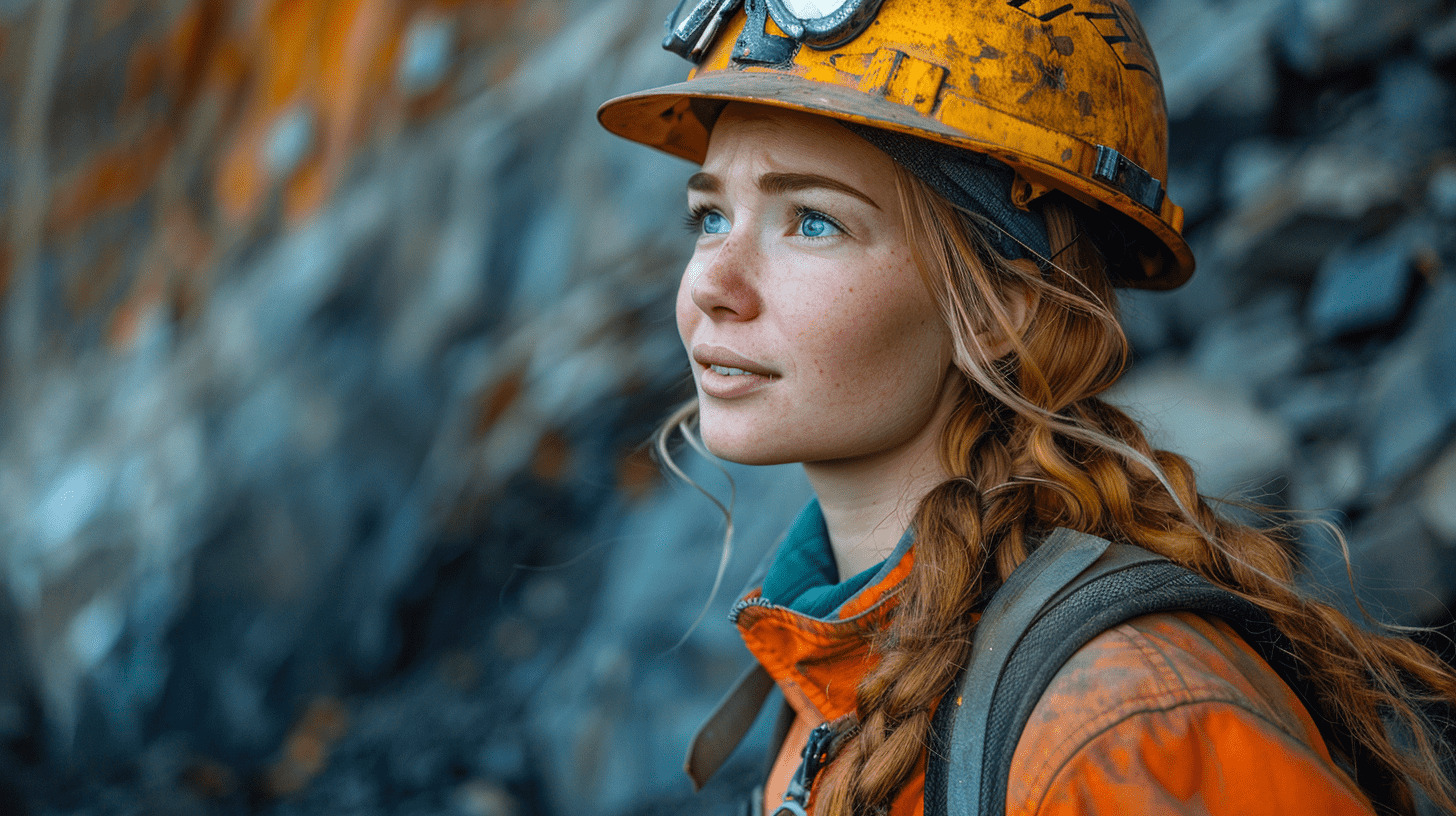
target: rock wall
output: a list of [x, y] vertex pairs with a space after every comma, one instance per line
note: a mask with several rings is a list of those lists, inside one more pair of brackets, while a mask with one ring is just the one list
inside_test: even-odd
[[[709, 791], [694, 797], [677, 768], [688, 736], [747, 658], [721, 611], [808, 493], [795, 469], [730, 468], [736, 491], [735, 544], [722, 592], [706, 607], [720, 555], [722, 520], [705, 497], [661, 478], [643, 444], [666, 411], [691, 392], [669, 305], [689, 241], [676, 227], [688, 165], [606, 136], [591, 114], [610, 95], [679, 78], [685, 66], [657, 47], [668, 3], [621, 0], [264, 0], [13, 0], [0, 4], [0, 281], [4, 282], [0, 367], [0, 649], [0, 811], [17, 813], [584, 814], [728, 812], [727, 794], [755, 774], [761, 729]], [[1206, 491], [1323, 513], [1345, 524], [1362, 597], [1390, 621], [1449, 625], [1456, 580], [1456, 149], [1450, 132], [1456, 76], [1456, 12], [1446, 0], [1147, 0], [1137, 4], [1163, 67], [1174, 131], [1170, 193], [1184, 206], [1200, 272], [1177, 293], [1129, 293], [1123, 306], [1138, 361], [1117, 392], [1163, 444], [1194, 459]], [[1306, 551], [1313, 578], [1346, 603], [1354, 600], [1330, 541], [1311, 535]], [[718, 496], [730, 488], [711, 464], [684, 453], [690, 473]]]

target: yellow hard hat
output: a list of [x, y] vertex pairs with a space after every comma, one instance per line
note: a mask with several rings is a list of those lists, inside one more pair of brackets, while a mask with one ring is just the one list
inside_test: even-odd
[[960, 147], [991, 156], [1016, 170], [1012, 202], [1022, 208], [1049, 190], [1058, 190], [1109, 216], [1128, 251], [1113, 271], [1122, 285], [1165, 290], [1186, 282], [1195, 264], [1182, 235], [1183, 211], [1166, 196], [1167, 116], [1159, 70], [1144, 33], [1126, 0], [681, 0], [669, 21], [664, 46], [696, 63], [686, 81], [619, 97], [602, 104], [597, 118], [610, 132], [699, 163], [705, 158], [709, 131], [724, 103], [736, 100], [804, 111]]

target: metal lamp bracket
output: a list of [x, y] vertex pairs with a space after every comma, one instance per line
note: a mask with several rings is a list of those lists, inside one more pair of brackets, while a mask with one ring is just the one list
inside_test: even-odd
[[1096, 145], [1097, 157], [1092, 177], [1108, 184], [1151, 211], [1159, 213], [1165, 194], [1163, 183], [1115, 149], [1102, 145]]

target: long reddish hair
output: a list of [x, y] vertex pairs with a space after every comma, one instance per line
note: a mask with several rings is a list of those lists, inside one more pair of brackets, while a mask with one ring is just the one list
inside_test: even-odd
[[[949, 687], [970, 654], [973, 608], [986, 590], [1000, 583], [1028, 555], [1028, 542], [1058, 526], [1147, 547], [1260, 606], [1288, 638], [1318, 696], [1319, 714], [1350, 731], [1354, 746], [1329, 745], [1336, 757], [1357, 749], [1369, 759], [1358, 766], [1361, 786], [1405, 812], [1414, 812], [1408, 779], [1444, 809], [1456, 812], [1456, 786], [1440, 772], [1452, 751], [1420, 713], [1426, 703], [1456, 703], [1456, 678], [1435, 654], [1403, 637], [1373, 633], [1295, 587], [1297, 564], [1292, 530], [1287, 525], [1250, 526], [1216, 514], [1198, 492], [1190, 464], [1176, 454], [1151, 448], [1139, 424], [1097, 396], [1115, 381], [1126, 365], [1129, 346], [1116, 318], [1114, 293], [1102, 257], [1082, 231], [1072, 205], [1051, 196], [1043, 207], [1055, 256], [1051, 269], [999, 257], [981, 236], [992, 226], [958, 210], [897, 164], [897, 179], [909, 239], [919, 267], [955, 339], [957, 369], [964, 375], [959, 401], [940, 439], [939, 458], [950, 478], [924, 496], [915, 512], [914, 568], [898, 592], [898, 611], [871, 644], [882, 659], [857, 688], [856, 728], [821, 783], [814, 811], [822, 816], [857, 816], [887, 806], [909, 779], [930, 737], [932, 707]], [[986, 337], [1009, 338], [1011, 351], [993, 362], [986, 352]], [[1007, 304], [1010, 297], [1027, 297], [1030, 313], [1019, 323]], [[1399, 745], [1385, 722], [1406, 735]]]

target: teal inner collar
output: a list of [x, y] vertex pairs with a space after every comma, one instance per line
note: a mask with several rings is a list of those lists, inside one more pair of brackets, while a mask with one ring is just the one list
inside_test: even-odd
[[908, 529], [889, 558], [840, 582], [826, 524], [818, 500], [812, 498], [798, 516], [781, 542], [762, 583], [762, 599], [819, 620], [835, 618], [838, 610], [862, 590], [890, 571], [908, 549], [914, 537]]

